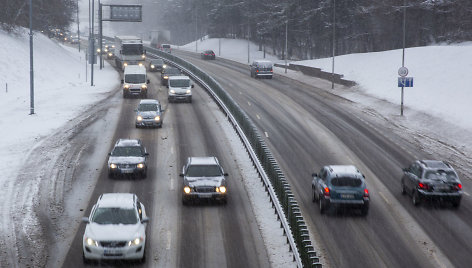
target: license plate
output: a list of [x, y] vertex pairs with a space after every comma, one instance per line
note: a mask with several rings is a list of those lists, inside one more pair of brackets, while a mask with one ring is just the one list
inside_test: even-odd
[[199, 198], [211, 198], [212, 196], [212, 194], [199, 194], [199, 196], [198, 194]]
[[107, 255], [114, 255], [121, 254], [121, 251], [119, 250], [104, 250], [104, 254]]
[[125, 174], [133, 173], [133, 169], [122, 169], [122, 173], [127, 173]]
[[354, 197], [354, 195], [350, 194], [341, 194], [341, 196], [340, 194], [341, 198], [346, 199], [353, 199]]
[[447, 190], [450, 188], [447, 186], [436, 186], [435, 189], [441, 191]]

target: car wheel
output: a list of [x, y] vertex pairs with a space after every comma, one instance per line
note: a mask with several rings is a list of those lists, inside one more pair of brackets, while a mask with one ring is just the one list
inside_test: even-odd
[[366, 216], [368, 213], [369, 207], [365, 205], [361, 208], [361, 214], [362, 216]]
[[420, 195], [419, 195], [418, 191], [415, 190], [412, 195], [412, 201], [414, 206], [415, 206], [419, 205], [421, 201], [420, 199]]
[[401, 183], [401, 194], [404, 195], [407, 193], [406, 188], [406, 187], [403, 181]]
[[147, 177], [147, 171], [145, 171], [141, 174], [141, 178], [143, 178], [143, 179]]
[[192, 97], [189, 97], [188, 99], [188, 103], [192, 103]]
[[108, 171], [108, 176], [109, 178], [113, 178], [113, 173], [109, 172]]
[[144, 264], [146, 261], [146, 251], [144, 248], [143, 256], [140, 260], [139, 258], [139, 263], [142, 264]]
[[225, 205], [227, 204], [227, 198], [226, 197], [222, 199], [221, 202], [224, 206]]
[[319, 206], [320, 214], [323, 214], [325, 212], [326, 208], [325, 204], [325, 200], [320, 198], [319, 201]]
[[315, 194], [315, 190], [312, 186], [312, 202], [315, 203], [317, 201], [316, 198]]
[[91, 264], [92, 262], [92, 261], [86, 258], [83, 252], [83, 264]]
[[454, 208], [458, 208], [460, 205], [460, 199], [458, 200], [454, 200], [452, 201], [452, 205]]

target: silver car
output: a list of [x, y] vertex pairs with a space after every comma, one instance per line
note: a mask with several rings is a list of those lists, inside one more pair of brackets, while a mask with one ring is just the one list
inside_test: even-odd
[[225, 177], [229, 175], [224, 172], [216, 157], [189, 157], [180, 174], [183, 178], [182, 195], [182, 201], [185, 206], [191, 201], [198, 199], [217, 200], [225, 204], [227, 203], [227, 191], [228, 191]]
[[145, 100], [141, 100], [136, 110], [135, 109], [136, 114], [136, 118], [135, 123], [136, 128], [143, 127], [157, 127], [162, 128], [162, 111], [161, 106], [158, 100], [146, 99]]

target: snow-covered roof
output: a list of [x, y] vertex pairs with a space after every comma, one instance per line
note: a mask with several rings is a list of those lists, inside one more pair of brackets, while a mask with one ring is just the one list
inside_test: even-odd
[[361, 175], [360, 171], [354, 166], [352, 165], [330, 165], [329, 168], [331, 172], [336, 174], [339, 175], [349, 175], [356, 174]]
[[98, 203], [99, 207], [116, 207], [133, 208], [134, 204], [135, 194], [129, 193], [104, 193], [106, 194], [102, 194], [97, 203]]
[[216, 157], [190, 157], [191, 164], [194, 165], [218, 165], [218, 161], [217, 161]]

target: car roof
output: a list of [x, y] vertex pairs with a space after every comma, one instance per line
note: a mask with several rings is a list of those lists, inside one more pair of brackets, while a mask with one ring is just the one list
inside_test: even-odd
[[120, 139], [116, 142], [115, 146], [140, 146], [140, 142], [141, 143], [139, 139]]
[[448, 164], [443, 161], [435, 160], [421, 160], [419, 161], [425, 168], [430, 169], [443, 169], [448, 170], [453, 168]]
[[213, 52], [213, 50], [206, 50], [203, 52]]
[[98, 206], [101, 207], [115, 207], [130, 208], [134, 208], [134, 202], [136, 198], [136, 195], [131, 193], [105, 193], [100, 196], [97, 202]]
[[125, 66], [124, 74], [131, 73], [146, 73], [146, 70], [144, 66], [136, 65], [127, 65], [129, 66]]
[[159, 101], [154, 99], [145, 99], [141, 100], [139, 104], [159, 104]]
[[358, 169], [355, 166], [351, 165], [332, 165], [328, 166], [329, 171], [336, 177], [337, 176], [346, 176], [346, 175], [350, 176], [355, 175], [360, 175], [358, 176], [362, 177], [362, 175]]
[[182, 76], [173, 76], [169, 77], [169, 80], [185, 79], [191, 79], [187, 76], [186, 76], [180, 75]]
[[254, 60], [254, 62], [261, 63], [268, 63], [272, 64], [272, 62], [268, 60]]
[[163, 62], [163, 60], [161, 59], [152, 59], [149, 61], [154, 62]]
[[218, 161], [216, 157], [189, 157], [191, 166], [192, 165], [219, 165]]

